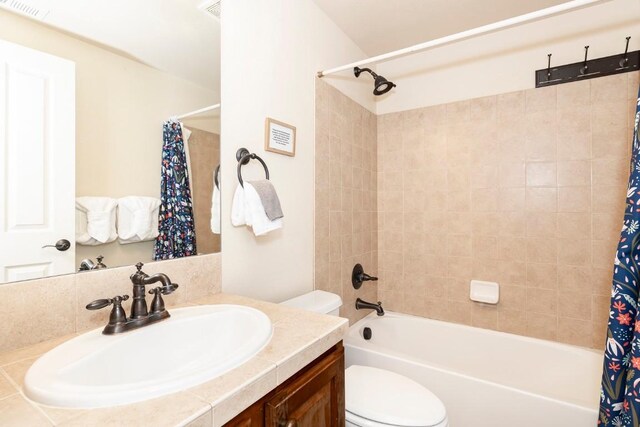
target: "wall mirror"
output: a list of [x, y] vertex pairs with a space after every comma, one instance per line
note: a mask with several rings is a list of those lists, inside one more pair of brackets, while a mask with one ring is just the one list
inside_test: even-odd
[[219, 199], [215, 181], [220, 161], [220, 28], [219, 3], [196, 0], [166, 0], [160, 9], [153, 0], [134, 1], [116, 0], [105, 2], [22, 0], [0, 3], [0, 170], [0, 283], [43, 277], [102, 268], [210, 253], [220, 252]]

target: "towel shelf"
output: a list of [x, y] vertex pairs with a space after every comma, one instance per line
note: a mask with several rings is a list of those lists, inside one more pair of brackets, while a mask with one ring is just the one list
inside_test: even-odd
[[248, 164], [251, 159], [258, 160], [262, 165], [265, 171], [266, 179], [269, 180], [269, 172], [268, 168], [266, 164], [259, 156], [254, 153], [250, 153], [246, 148], [239, 148], [236, 154], [236, 158], [238, 162], [237, 170], [237, 174], [240, 185], [243, 187], [243, 181], [241, 171], [242, 166]]

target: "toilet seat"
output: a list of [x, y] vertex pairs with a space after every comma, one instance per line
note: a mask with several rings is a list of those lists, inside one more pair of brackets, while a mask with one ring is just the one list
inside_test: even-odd
[[350, 425], [365, 427], [443, 427], [447, 426], [447, 418], [445, 406], [433, 393], [420, 384], [408, 378], [390, 371], [367, 366], [353, 365], [345, 370], [346, 412], [346, 418]]

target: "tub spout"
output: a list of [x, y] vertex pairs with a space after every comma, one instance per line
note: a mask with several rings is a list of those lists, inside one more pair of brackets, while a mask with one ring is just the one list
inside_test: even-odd
[[365, 309], [370, 309], [375, 310], [378, 316], [383, 316], [385, 313], [381, 302], [373, 303], [368, 302], [363, 300], [359, 298], [357, 298], [355, 305], [356, 310]]

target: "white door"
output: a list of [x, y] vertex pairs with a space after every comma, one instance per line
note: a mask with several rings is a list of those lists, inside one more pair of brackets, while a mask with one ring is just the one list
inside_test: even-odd
[[[75, 271], [75, 88], [75, 64], [67, 60], [0, 40], [0, 283], [68, 273]], [[42, 248], [46, 245], [53, 245], [62, 238], [70, 242], [69, 250], [59, 250], [54, 247]]]

